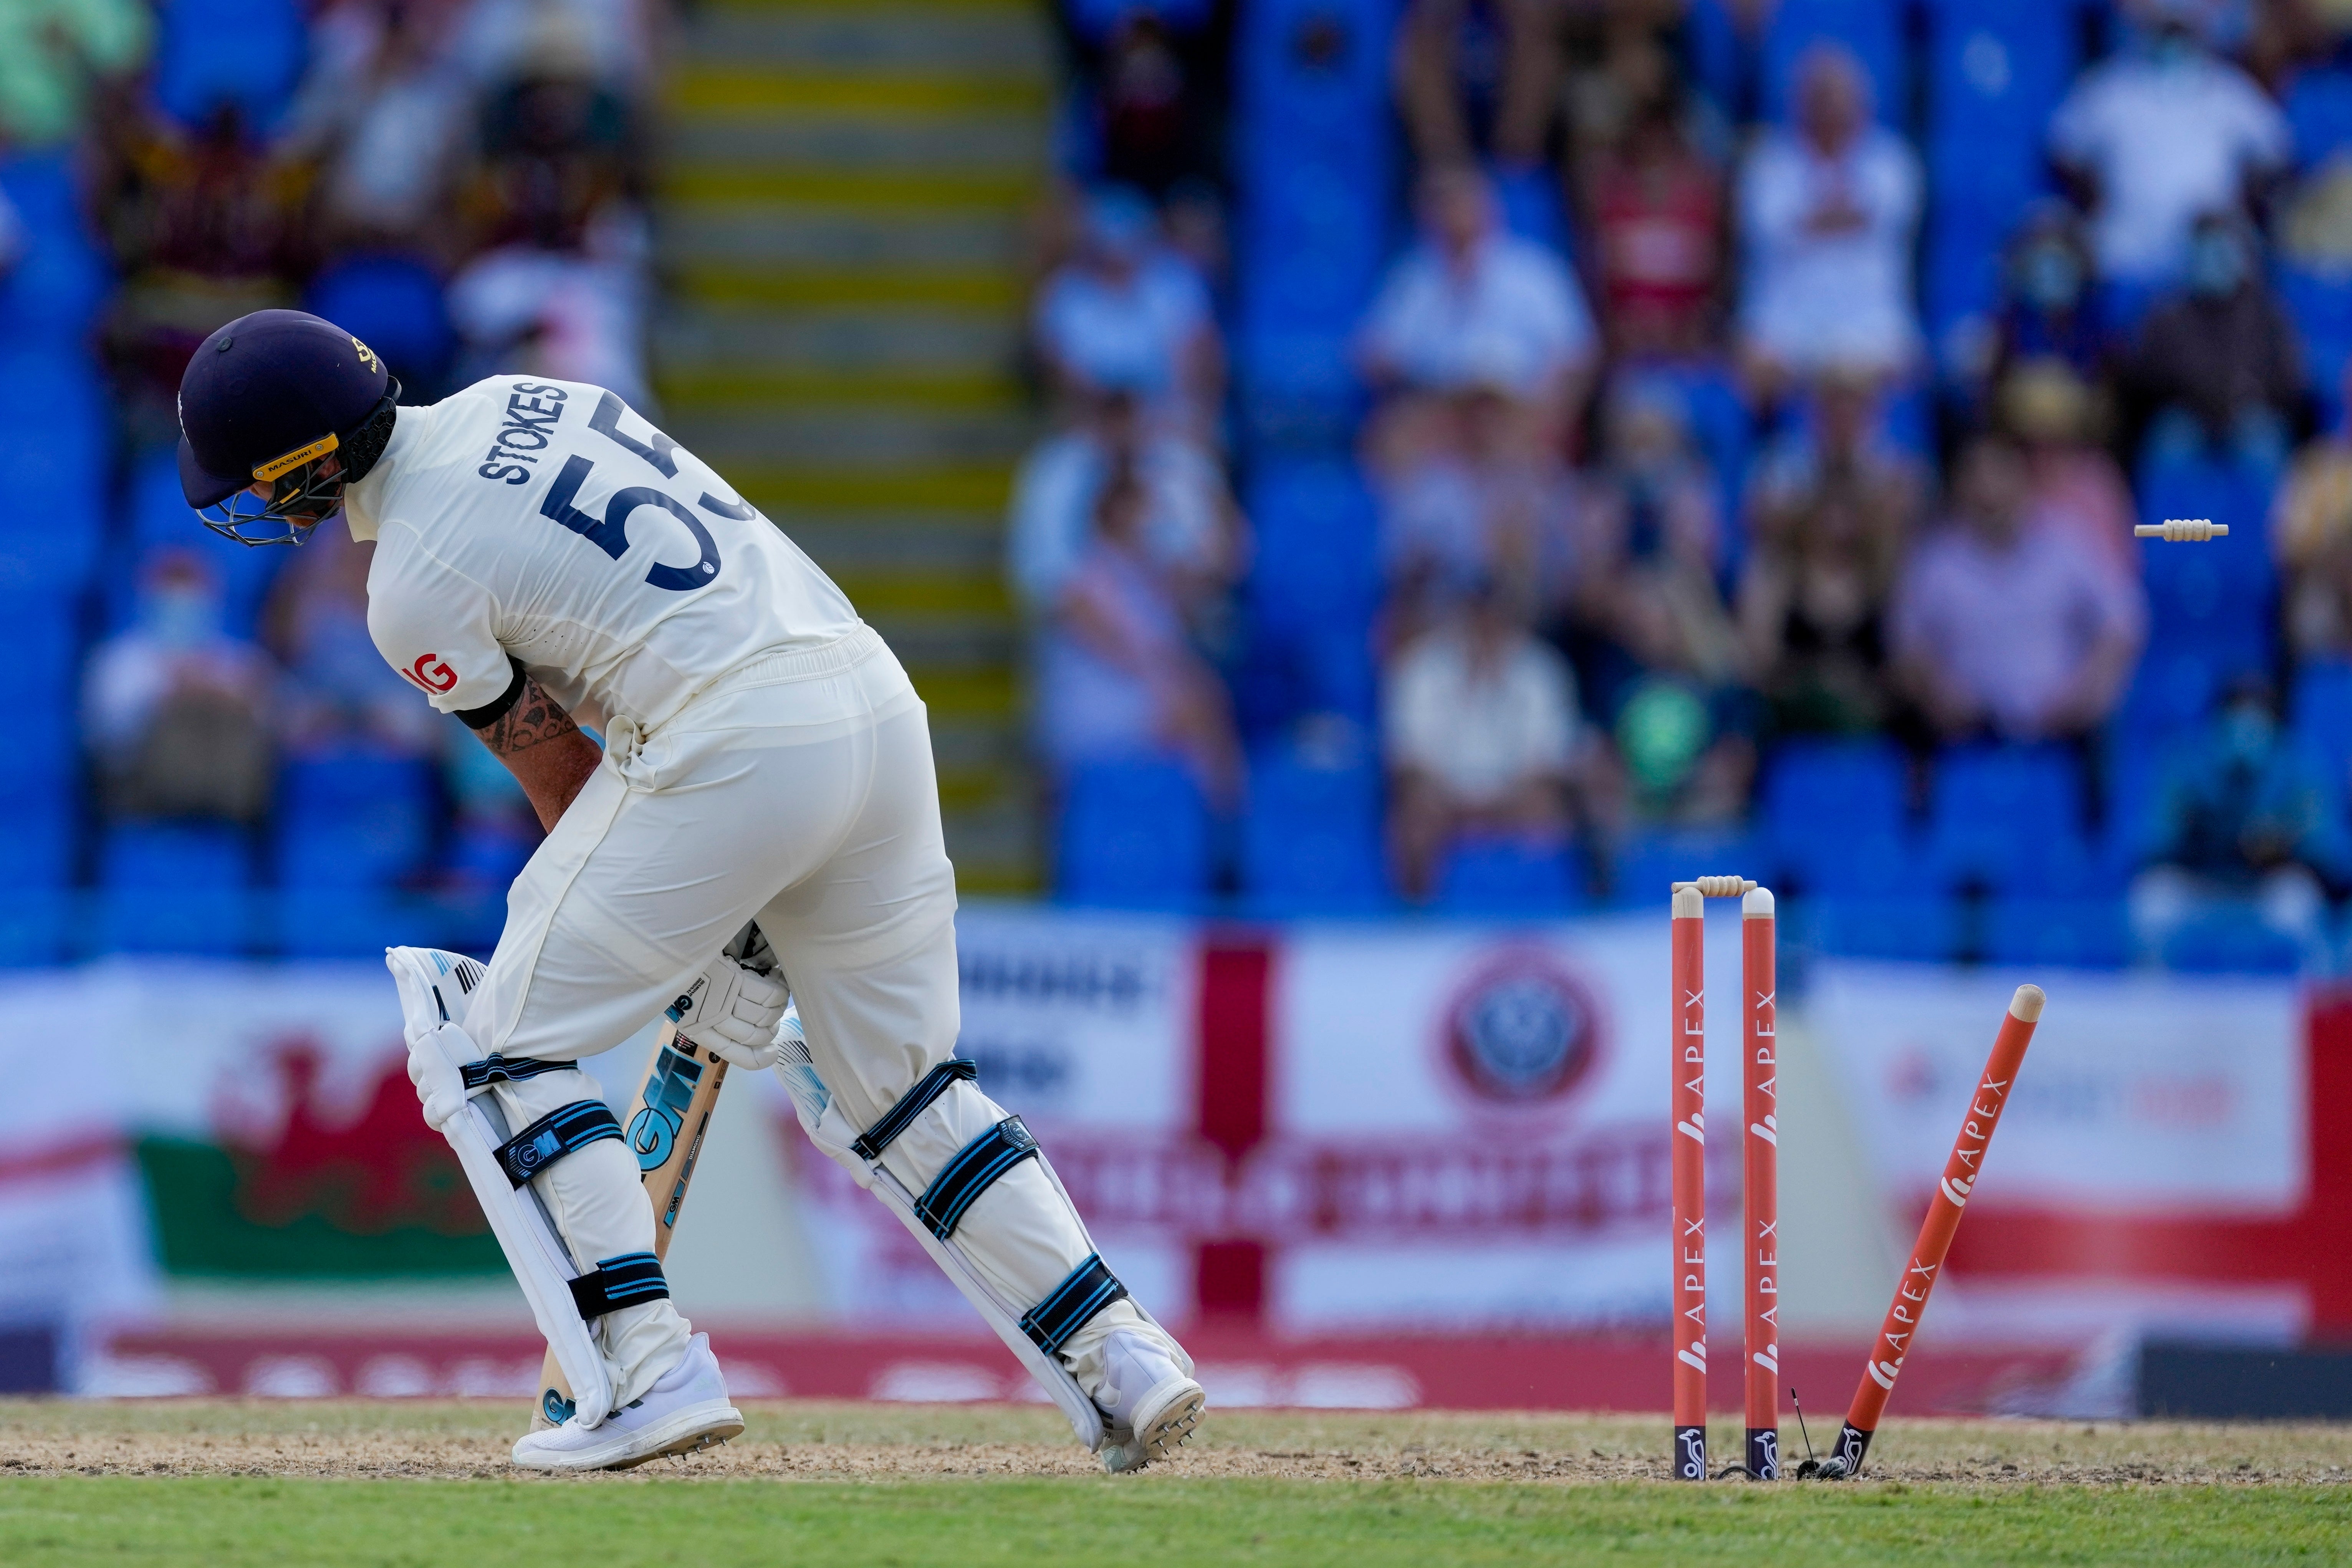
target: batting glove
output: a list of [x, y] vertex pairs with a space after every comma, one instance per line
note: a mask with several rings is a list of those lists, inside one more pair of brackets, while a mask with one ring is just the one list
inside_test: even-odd
[[780, 975], [761, 974], [724, 955], [715, 958], [674, 1001], [667, 1013], [681, 1034], [732, 1065], [752, 1070], [764, 1069], [778, 1061], [777, 1026], [790, 1001], [790, 989]]
[[454, 1024], [443, 1023], [419, 1035], [409, 1046], [408, 1074], [416, 1089], [425, 1121], [436, 1131], [446, 1133], [450, 1123], [463, 1112], [467, 1098], [460, 1064], [474, 1060], [480, 1054], [465, 1032]]

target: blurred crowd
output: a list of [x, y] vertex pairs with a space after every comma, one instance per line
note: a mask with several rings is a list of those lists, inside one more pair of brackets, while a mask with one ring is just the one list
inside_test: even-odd
[[[102, 384], [93, 465], [71, 482], [94, 497], [89, 589], [53, 595], [92, 650], [82, 667], [78, 720], [98, 817], [88, 866], [59, 868], [63, 882], [215, 900], [273, 885], [329, 917], [398, 893], [500, 890], [539, 837], [520, 795], [456, 723], [425, 710], [376, 654], [365, 627], [367, 553], [339, 529], [321, 529], [305, 551], [245, 550], [203, 532], [177, 493], [174, 395], [187, 355], [215, 328], [257, 308], [305, 307], [342, 324], [381, 354], [410, 403], [431, 401], [487, 373], [524, 372], [596, 382], [647, 403], [644, 344], [648, 281], [644, 121], [660, 7], [628, 0], [7, 0], [0, 5], [0, 353], [24, 402], [69, 404], [89, 370]], [[59, 258], [82, 253], [95, 284], [80, 320], [44, 321]], [[224, 951], [243, 942], [232, 900], [184, 923], [222, 917]], [[12, 489], [37, 452], [0, 450]], [[184, 929], [154, 939], [184, 949]]]
[[[2334, 940], [2352, 868], [2352, 13], [2319, 0], [1057, 0], [1066, 70], [1054, 138], [1064, 181], [1041, 223], [1026, 353], [1050, 425], [1015, 475], [1006, 540], [1060, 889], [1074, 897], [1244, 900], [1266, 910], [1552, 912], [1738, 859], [1849, 920], [1853, 942], [1924, 954], [1992, 949], [1953, 935], [1956, 908], [2084, 960], [2214, 947], [2214, 929], [2250, 930], [2295, 963]], [[383, 895], [495, 890], [537, 839], [519, 795], [456, 727], [416, 711], [366, 638], [363, 553], [331, 532], [302, 552], [242, 550], [195, 531], [172, 473], [173, 392], [186, 354], [215, 325], [265, 304], [301, 304], [352, 327], [421, 402], [494, 370], [598, 381], [646, 406], [647, 96], [664, 13], [646, 0], [0, 0], [0, 483], [54, 505], [4, 526], [0, 603], [27, 675], [26, 742], [0, 769], [0, 875], [27, 889], [167, 890], [272, 887], [332, 911]], [[2233, 528], [2212, 546], [2143, 546], [2132, 522], [2207, 515]]]
[[[1472, 885], [1542, 889], [1528, 909], [1625, 890], [1679, 854], [1747, 852], [1803, 891], [2112, 901], [2147, 953], [2204, 917], [2242, 920], [2305, 952], [2352, 884], [2340, 670], [2352, 654], [2352, 448], [2344, 378], [2352, 341], [2352, 10], [2315, 0], [1403, 0], [1388, 68], [1389, 118], [1409, 220], [1348, 346], [1361, 401], [1351, 447], [1378, 585], [1369, 613], [1329, 617], [1371, 673], [1297, 697], [1255, 647], [1251, 617], [1316, 558], [1273, 551], [1279, 465], [1230, 415], [1222, 325], [1235, 315], [1218, 183], [1284, 151], [1223, 131], [1222, 82], [1250, 74], [1224, 7], [1066, 2], [1076, 84], [1063, 157], [1073, 179], [1034, 301], [1033, 350], [1058, 422], [1022, 470], [1012, 514], [1012, 577], [1034, 629], [1036, 733], [1058, 790], [1065, 888], [1093, 887], [1087, 796], [1125, 768], [1181, 768], [1206, 806], [1206, 871], [1178, 867], [1170, 889], [1265, 895], [1279, 885], [1252, 825], [1302, 763], [1372, 780], [1378, 879], [1307, 876], [1309, 904], [1479, 903]], [[1322, 32], [1371, 10], [1339, 4], [1276, 40], [1302, 78], [1349, 46]], [[2205, 514], [2233, 526], [2226, 544], [2142, 547], [2135, 521]], [[1979, 853], [1984, 817], [2042, 847], [2015, 865]], [[1801, 847], [1823, 827], [1853, 831], [1820, 858]]]

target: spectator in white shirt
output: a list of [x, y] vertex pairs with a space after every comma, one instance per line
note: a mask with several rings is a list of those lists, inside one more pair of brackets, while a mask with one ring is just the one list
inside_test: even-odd
[[1505, 230], [1490, 182], [1474, 167], [1453, 165], [1433, 171], [1423, 182], [1418, 204], [1424, 238], [1392, 267], [1361, 332], [1359, 353], [1367, 374], [1380, 387], [1444, 393], [1495, 381], [1563, 424], [1573, 418], [1598, 356], [1595, 328], [1576, 277], [1554, 251]]
[[2090, 216], [2094, 247], [2103, 274], [2142, 295], [2179, 273], [2196, 217], [2214, 209], [2247, 209], [2265, 184], [2286, 169], [2293, 153], [2291, 132], [2282, 112], [2243, 70], [2213, 54], [2197, 32], [2195, 0], [2144, 0], [2136, 7], [2144, 28], [2137, 43], [2084, 74], [2061, 105], [2049, 132], [2052, 158]]
[[346, 528], [317, 531], [284, 567], [271, 589], [264, 617], [264, 641], [286, 674], [278, 703], [278, 727], [288, 751], [296, 755], [324, 753], [353, 746], [415, 755], [431, 754], [446, 744], [446, 720], [415, 700], [415, 689], [382, 658], [367, 628], [367, 579], [374, 547], [353, 540]]
[[560, 37], [582, 57], [598, 79], [634, 98], [643, 98], [646, 82], [664, 57], [658, 36], [669, 16], [664, 7], [646, 0], [469, 0], [454, 7], [457, 37], [452, 60], [487, 84], [513, 70], [551, 37]]
[[1559, 654], [1527, 632], [1500, 586], [1490, 579], [1480, 585], [1444, 624], [1402, 649], [1389, 670], [1384, 696], [1385, 746], [1391, 786], [1391, 844], [1398, 886], [1408, 900], [1427, 898], [1436, 866], [1452, 842], [1465, 831], [1481, 830], [1557, 839], [1569, 828], [1579, 727], [1573, 675]]
[[267, 810], [274, 757], [268, 721], [276, 674], [260, 647], [223, 629], [220, 584], [207, 563], [193, 551], [167, 547], [152, 553], [143, 567], [133, 624], [96, 646], [83, 681], [83, 723], [109, 812], [118, 817], [252, 823]]
[[1917, 159], [1898, 136], [1873, 121], [1868, 79], [1849, 49], [1826, 41], [1809, 49], [1796, 66], [1796, 128], [1765, 132], [1741, 174], [1738, 206], [1748, 265], [1739, 323], [1751, 374], [1767, 395], [1776, 395], [1789, 381], [1834, 366], [1889, 374], [1909, 367], [1922, 342], [1910, 283], [1912, 247], [1921, 204], [1922, 179]]
[[476, 116], [474, 85], [446, 45], [454, 14], [421, 6], [346, 3], [323, 12], [314, 28], [314, 55], [294, 107], [287, 153], [290, 158], [317, 157], [322, 165], [318, 187], [324, 217], [342, 247], [405, 248], [447, 258], [457, 253], [458, 240], [448, 219], [448, 196]]
[[1214, 595], [1230, 585], [1240, 566], [1246, 530], [1215, 455], [1188, 433], [1146, 419], [1135, 393], [1119, 387], [1089, 398], [1077, 422], [1034, 447], [1017, 470], [1008, 516], [1006, 571], [1016, 597], [1034, 614], [1054, 605], [1092, 535], [1095, 503], [1108, 477], [1122, 467], [1131, 469], [1145, 496], [1142, 546], [1162, 571], [1194, 594]]
[[2021, 741], [2077, 737], [2097, 728], [2114, 708], [2146, 637], [2146, 606], [2138, 587], [2096, 558], [2072, 530], [2030, 526], [2031, 471], [2017, 447], [2000, 437], [1980, 437], [1962, 455], [1955, 484], [1956, 519], [1916, 551], [1897, 592], [1892, 638], [1897, 676], [1939, 736], [1955, 742], [1984, 734]]
[[642, 257], [635, 253], [631, 216], [617, 212], [592, 226], [587, 245], [581, 251], [552, 249], [518, 242], [478, 254], [452, 280], [447, 292], [448, 311], [463, 342], [458, 384], [498, 374], [523, 374], [589, 383], [610, 389], [641, 411], [653, 405], [643, 351], [646, 284]]
[[1087, 205], [1077, 254], [1045, 281], [1034, 309], [1034, 342], [1049, 374], [1064, 395], [1081, 401], [1113, 388], [1132, 389], [1150, 414], [1203, 435], [1212, 430], [1223, 384], [1223, 352], [1207, 289], [1192, 267], [1160, 242], [1159, 218], [1147, 201], [1131, 190], [1115, 186], [1096, 194]]
[[1382, 639], [1392, 647], [1408, 643], [1465, 593], [1490, 576], [1507, 581], [1533, 604], [1547, 605], [1565, 595], [1571, 571], [1567, 518], [1573, 502], [1572, 480], [1534, 410], [1492, 384], [1473, 384], [1444, 399], [1415, 399], [1392, 405], [1373, 450], [1381, 517], [1381, 552], [1387, 588]]
[[1135, 473], [1122, 466], [1107, 476], [1093, 502], [1091, 536], [1061, 586], [1037, 647], [1036, 702], [1041, 750], [1058, 769], [1095, 762], [1164, 759], [1186, 763], [1213, 799], [1229, 804], [1240, 785], [1240, 754], [1227, 696], [1221, 680], [1191, 644], [1177, 592], [1150, 557], [1142, 534], [1149, 498]]

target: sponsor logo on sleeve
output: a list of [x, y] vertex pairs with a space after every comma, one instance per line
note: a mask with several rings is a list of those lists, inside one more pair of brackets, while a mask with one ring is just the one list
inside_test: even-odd
[[402, 669], [401, 674], [429, 693], [437, 694], [446, 693], [454, 688], [457, 679], [457, 672], [436, 653], [428, 652], [418, 657], [412, 665]]

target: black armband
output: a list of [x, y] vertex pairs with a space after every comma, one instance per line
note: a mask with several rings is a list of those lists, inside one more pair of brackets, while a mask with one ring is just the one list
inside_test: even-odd
[[490, 728], [508, 713], [520, 699], [528, 680], [523, 662], [509, 654], [513, 679], [502, 695], [489, 703], [477, 709], [458, 710], [456, 715], [467, 726], [478, 731]]

